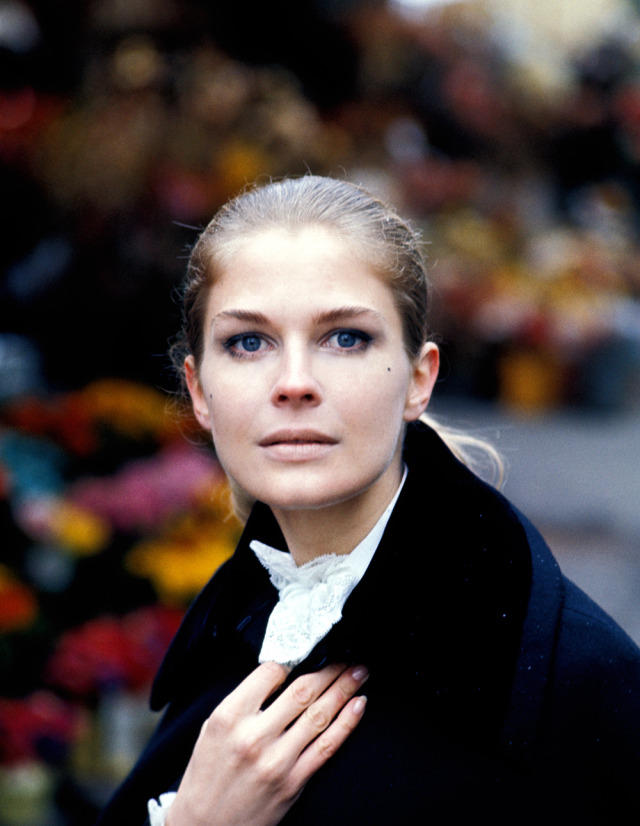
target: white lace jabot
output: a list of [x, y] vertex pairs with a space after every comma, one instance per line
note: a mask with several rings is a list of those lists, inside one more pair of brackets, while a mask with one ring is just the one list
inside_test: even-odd
[[259, 658], [259, 662], [274, 661], [292, 667], [303, 660], [341, 617], [344, 603], [364, 574], [376, 550], [406, 478], [406, 467], [402, 481], [393, 499], [369, 534], [347, 555], [327, 554], [297, 567], [290, 553], [277, 550], [257, 540], [251, 541], [250, 546], [258, 559], [268, 571], [272, 582], [279, 592], [279, 600], [269, 618]]

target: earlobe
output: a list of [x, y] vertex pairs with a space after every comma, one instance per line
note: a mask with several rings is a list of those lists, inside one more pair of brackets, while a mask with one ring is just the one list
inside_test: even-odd
[[404, 420], [408, 422], [417, 420], [427, 407], [438, 375], [439, 365], [439, 350], [436, 344], [432, 342], [428, 342], [423, 345], [420, 355], [414, 365], [405, 408]]
[[211, 421], [208, 407], [198, 374], [193, 356], [189, 354], [186, 358], [184, 363], [185, 377], [190, 396], [195, 417], [203, 429], [210, 431], [211, 427]]

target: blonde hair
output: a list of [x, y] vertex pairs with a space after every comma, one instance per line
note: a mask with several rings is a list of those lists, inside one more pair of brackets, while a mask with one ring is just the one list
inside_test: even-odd
[[[191, 354], [199, 367], [203, 354], [204, 323], [209, 291], [226, 263], [248, 236], [271, 229], [282, 229], [294, 232], [309, 226], [322, 227], [337, 234], [354, 248], [389, 286], [402, 320], [405, 348], [410, 359], [414, 362], [431, 336], [428, 326], [430, 289], [420, 236], [393, 208], [353, 183], [326, 177], [309, 175], [299, 178], [289, 178], [250, 187], [223, 206], [198, 238], [190, 256], [183, 293], [183, 332], [172, 349], [175, 365], [181, 370], [186, 355]], [[502, 463], [496, 450], [488, 443], [469, 434], [444, 426], [426, 413], [420, 418], [439, 433], [455, 455], [466, 464], [478, 468], [478, 454], [491, 463], [501, 480]]]

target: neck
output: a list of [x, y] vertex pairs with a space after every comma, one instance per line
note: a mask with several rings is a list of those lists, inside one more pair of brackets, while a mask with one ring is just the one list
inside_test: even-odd
[[284, 510], [272, 508], [275, 517], [286, 541], [288, 549], [297, 565], [302, 565], [320, 556], [330, 554], [342, 555], [350, 553], [370, 532], [394, 496], [400, 483], [402, 476], [400, 472], [393, 479], [393, 484], [384, 486], [381, 490], [370, 489], [364, 493], [343, 502], [317, 509]]

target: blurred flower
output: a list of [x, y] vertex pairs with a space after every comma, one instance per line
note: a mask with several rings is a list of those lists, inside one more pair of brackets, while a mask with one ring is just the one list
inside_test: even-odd
[[99, 617], [62, 635], [58, 641], [53, 655], [48, 665], [48, 679], [53, 686], [64, 689], [74, 696], [89, 697], [101, 690], [126, 683], [129, 669], [129, 653], [126, 647], [126, 642], [117, 619], [110, 617]]
[[5, 634], [25, 629], [31, 626], [38, 614], [38, 604], [34, 593], [24, 584], [17, 579], [6, 566], [0, 564], [0, 634]]
[[142, 441], [151, 439], [161, 444], [182, 438], [181, 424], [171, 412], [167, 397], [153, 389], [137, 383], [119, 379], [96, 380], [80, 391], [47, 398], [24, 397], [6, 406], [2, 416], [4, 422], [21, 433], [49, 439], [63, 450], [69, 450], [75, 455], [87, 457], [99, 450], [105, 427], [121, 437]]
[[8, 424], [24, 433], [42, 437], [48, 437], [62, 448], [82, 456], [88, 455], [96, 449], [97, 445], [96, 435], [87, 409], [79, 403], [76, 396], [70, 395], [48, 398], [24, 397], [7, 407], [3, 412], [3, 418]]
[[136, 545], [129, 554], [126, 561], [127, 569], [132, 573], [150, 579], [163, 602], [171, 604], [182, 604], [194, 597], [207, 582], [216, 570], [233, 553], [234, 543], [226, 536], [200, 536], [148, 539]]
[[40, 690], [23, 699], [14, 699], [0, 698], [0, 764], [9, 765], [37, 760], [58, 764], [62, 762], [68, 748], [80, 734], [83, 718], [79, 710], [64, 702], [49, 691]]
[[[26, 336], [9, 333], [0, 333], [0, 403], [6, 403], [13, 398], [27, 394], [42, 386], [41, 363], [41, 357], [35, 344]], [[3, 290], [8, 293], [12, 289], [10, 269], [4, 276]]]
[[11, 826], [40, 825], [58, 821], [52, 806], [56, 785], [54, 769], [46, 766], [40, 760], [23, 760], [15, 764], [0, 765], [0, 809], [3, 826]]
[[55, 494], [62, 490], [64, 482], [62, 472], [66, 456], [59, 447], [43, 439], [35, 438], [9, 430], [0, 434], [0, 461], [8, 473], [11, 496], [17, 499], [34, 496]]
[[69, 555], [68, 550], [55, 545], [36, 543], [29, 548], [25, 554], [24, 563], [24, 568], [30, 582], [39, 592], [47, 594], [63, 594], [73, 581], [76, 570], [73, 558]]
[[10, 487], [10, 478], [9, 474], [8, 469], [0, 464], [0, 500], [7, 499]]
[[61, 497], [31, 497], [19, 502], [15, 509], [16, 519], [22, 529], [33, 539], [53, 544], [78, 555], [91, 555], [104, 549], [109, 542], [111, 531], [108, 522], [80, 505]]
[[102, 550], [107, 544], [110, 537], [110, 532], [108, 524], [97, 516], [66, 500], [60, 500], [53, 510], [51, 518], [51, 539], [79, 554], [91, 554]]
[[51, 684], [75, 697], [91, 699], [103, 692], [115, 689], [137, 690], [146, 688], [157, 671], [163, 655], [177, 629], [182, 616], [181, 611], [159, 606], [140, 609], [121, 618], [110, 616], [98, 617], [77, 628], [72, 629], [60, 637], [47, 668], [47, 678]]
[[167, 397], [154, 389], [141, 384], [120, 379], [102, 379], [92, 383], [78, 393], [78, 398], [87, 412], [97, 421], [107, 424], [116, 432], [134, 439], [153, 437], [159, 442], [171, 441], [181, 436], [179, 423], [170, 414]]
[[217, 462], [202, 451], [185, 444], [177, 444], [166, 448], [152, 457], [131, 462], [115, 475], [110, 477], [81, 479], [69, 488], [69, 495], [72, 503], [107, 521], [120, 530], [155, 529], [171, 516], [191, 506], [202, 496], [204, 491], [213, 489], [222, 480], [222, 472]]
[[193, 599], [221, 564], [231, 556], [237, 543], [241, 527], [239, 521], [230, 513], [228, 485], [221, 481], [197, 507], [181, 514], [167, 526], [163, 534], [143, 539], [132, 548], [125, 559], [126, 567], [133, 575], [149, 578], [163, 603], [183, 605]]

